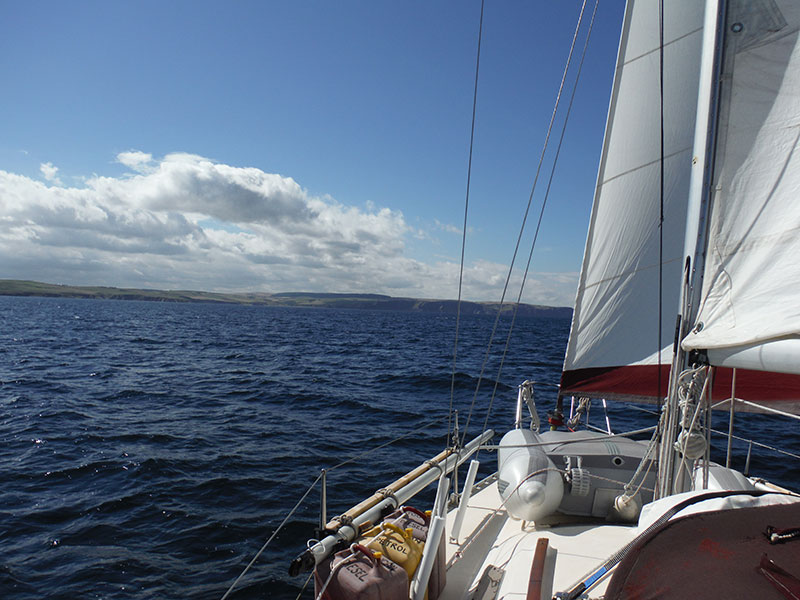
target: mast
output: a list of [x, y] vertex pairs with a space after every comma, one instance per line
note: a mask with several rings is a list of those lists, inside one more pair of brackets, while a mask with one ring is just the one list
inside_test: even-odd
[[667, 398], [662, 412], [658, 483], [656, 494], [658, 498], [685, 491], [689, 482], [675, 470], [681, 455], [674, 445], [678, 435], [680, 415], [678, 392], [680, 374], [689, 366], [689, 353], [682, 348], [680, 342], [689, 333], [698, 313], [707, 240], [707, 224], [710, 205], [719, 93], [719, 78], [722, 62], [723, 29], [725, 14], [724, 0], [707, 0], [705, 11], [692, 166], [690, 179], [684, 252], [684, 269], [681, 285], [680, 303]]

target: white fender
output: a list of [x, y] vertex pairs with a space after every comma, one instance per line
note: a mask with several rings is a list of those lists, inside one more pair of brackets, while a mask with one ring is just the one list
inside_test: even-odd
[[552, 461], [545, 453], [541, 446], [526, 446], [541, 443], [539, 435], [528, 429], [513, 429], [504, 435], [499, 445], [498, 454], [498, 488], [508, 514], [518, 519], [536, 521], [555, 512], [563, 497], [563, 479]]

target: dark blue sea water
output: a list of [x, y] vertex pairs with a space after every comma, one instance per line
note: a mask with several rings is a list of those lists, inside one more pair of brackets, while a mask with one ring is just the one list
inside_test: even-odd
[[[424, 430], [329, 474], [329, 514], [339, 513], [442, 449], [447, 429], [455, 322], [454, 316], [380, 311], [289, 309], [250, 306], [0, 297], [0, 597], [27, 600], [45, 598], [170, 598], [219, 599], [321, 471], [423, 426]], [[525, 379], [557, 383], [569, 322], [560, 320], [519, 319], [488, 424], [504, 431], [512, 422], [517, 385]], [[289, 578], [286, 566], [304, 547], [319, 519], [318, 486], [238, 587], [232, 598], [296, 598], [306, 578]], [[493, 318], [462, 316], [455, 400], [463, 428], [483, 361]], [[484, 422], [502, 350], [502, 343], [493, 351], [469, 430], [476, 435]], [[774, 454], [753, 459], [753, 469], [791, 486], [798, 472]], [[762, 439], [800, 452], [785, 424], [762, 418], [755, 421]], [[650, 414], [615, 409], [611, 423], [618, 431], [654, 423]], [[543, 416], [555, 397], [552, 389], [541, 387], [536, 397]], [[505, 341], [508, 319], [502, 319], [499, 339]], [[738, 446], [736, 460], [743, 462], [744, 447]], [[489, 471], [495, 456], [483, 455]]]

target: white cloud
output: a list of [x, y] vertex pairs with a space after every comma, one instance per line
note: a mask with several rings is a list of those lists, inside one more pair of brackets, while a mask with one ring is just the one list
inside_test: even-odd
[[40, 170], [46, 180], [57, 185], [61, 185], [61, 181], [57, 175], [59, 169], [49, 162], [45, 163], [40, 163]]
[[131, 150], [132, 151], [122, 152], [117, 155], [117, 161], [135, 171], [144, 173], [149, 172], [152, 166], [153, 158], [151, 154], [142, 152], [141, 151]]
[[[419, 233], [408, 225], [402, 212], [369, 204], [362, 209], [325, 197], [312, 196], [291, 178], [253, 168], [234, 167], [191, 154], [175, 153], [158, 160], [140, 150], [120, 153], [116, 159], [135, 172], [119, 177], [91, 177], [80, 187], [54, 187], [18, 174], [0, 171], [0, 255], [5, 256], [0, 277], [33, 279], [63, 283], [221, 291], [293, 291], [374, 292], [402, 296], [452, 299], [457, 294], [458, 264], [452, 261], [425, 262], [408, 257], [406, 243]], [[498, 300], [505, 278], [505, 266], [479, 261], [465, 268], [464, 299]], [[554, 304], [571, 304], [576, 275], [538, 274], [532, 278], [534, 293], [526, 296], [525, 301]], [[40, 169], [48, 181], [57, 182], [57, 168], [46, 162]]]
[[[459, 227], [452, 224], [446, 224], [441, 222], [437, 219], [434, 220], [437, 229], [441, 230], [445, 232], [461, 236], [463, 229]], [[471, 232], [471, 228], [468, 227], [468, 232]]]

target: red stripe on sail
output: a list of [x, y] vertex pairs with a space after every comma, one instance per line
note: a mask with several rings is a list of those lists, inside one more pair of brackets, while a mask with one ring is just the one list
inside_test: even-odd
[[[635, 366], [588, 368], [562, 372], [561, 385], [562, 394], [569, 395], [654, 401], [664, 397], [667, 393], [670, 369], [669, 365], [639, 365]], [[658, 373], [661, 368], [661, 387], [658, 386]]]
[[[636, 365], [632, 366], [579, 369], [562, 373], [561, 388], [563, 395], [569, 395], [637, 401], [659, 401], [667, 394], [670, 365]], [[736, 369], [736, 398], [756, 402], [795, 414], [800, 414], [800, 375]], [[715, 367], [712, 395], [713, 402], [730, 398], [733, 369]], [[737, 405], [737, 410], [750, 411], [752, 407]], [[659, 390], [658, 381], [659, 367], [661, 371], [661, 385]]]
[[[773, 405], [777, 408], [798, 414], [798, 411], [782, 406], [781, 403], [800, 403], [800, 375], [740, 369], [736, 369], [736, 387], [735, 392], [736, 398], [762, 403], [766, 405]], [[723, 368], [715, 367], [714, 372], [714, 382], [712, 396], [713, 401], [723, 400], [731, 396], [733, 370], [729, 368]]]

